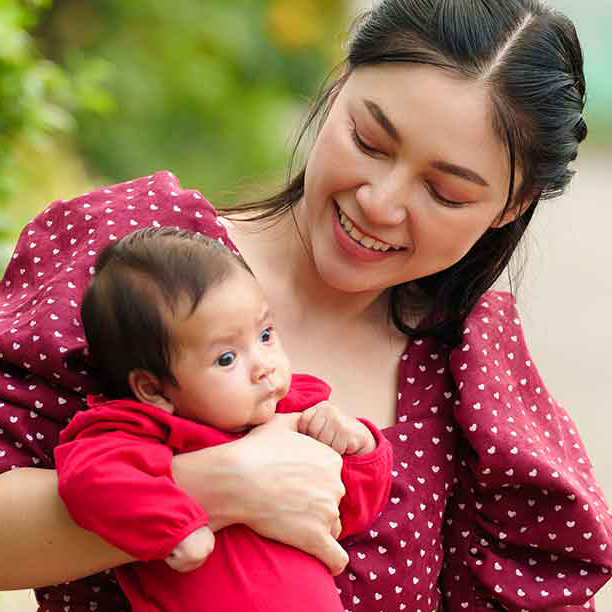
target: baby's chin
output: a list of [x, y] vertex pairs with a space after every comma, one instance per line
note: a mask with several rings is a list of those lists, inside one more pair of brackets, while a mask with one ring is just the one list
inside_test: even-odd
[[288, 394], [290, 387], [291, 379], [289, 378], [288, 380], [284, 381], [284, 384], [280, 385], [279, 386], [276, 393], [276, 402], [280, 401], [281, 400]]
[[241, 433], [249, 430], [254, 427], [264, 424], [272, 420], [276, 413], [277, 403], [285, 397], [289, 391], [290, 385], [290, 379], [283, 384], [278, 385], [273, 392], [259, 402], [259, 403], [253, 410], [252, 416], [248, 423], [242, 426], [231, 429], [233, 433]]

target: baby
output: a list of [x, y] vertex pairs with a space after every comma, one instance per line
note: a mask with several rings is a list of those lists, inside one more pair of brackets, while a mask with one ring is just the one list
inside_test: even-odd
[[210, 238], [185, 230], [147, 228], [133, 233], [103, 250], [96, 261], [95, 276], [83, 299], [81, 313], [92, 361], [97, 366], [105, 397], [88, 397], [89, 410], [77, 414], [61, 435], [55, 454], [60, 493], [75, 521], [142, 561], [117, 568], [117, 577], [135, 612], [154, 609], [166, 611], [249, 610], [343, 610], [331, 575], [318, 560], [298, 550], [261, 537], [242, 524], [230, 526], [212, 535], [204, 509], [174, 484], [171, 471], [172, 455], [236, 440], [253, 427], [268, 422], [276, 412], [301, 412], [298, 430], [319, 440], [332, 440], [330, 446], [343, 456], [342, 476], [347, 492], [341, 503], [342, 537], [363, 531], [379, 513], [389, 496], [392, 461], [390, 444], [372, 424], [346, 415], [327, 400], [331, 391], [324, 382], [308, 375], [291, 375], [289, 362], [274, 328], [273, 318], [262, 290], [244, 260]]

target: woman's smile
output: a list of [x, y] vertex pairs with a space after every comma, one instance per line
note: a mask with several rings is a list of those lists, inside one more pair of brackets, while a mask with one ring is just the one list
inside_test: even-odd
[[370, 234], [361, 227], [352, 219], [336, 204], [337, 212], [339, 218], [340, 224], [349, 236], [361, 245], [371, 250], [387, 252], [388, 251], [396, 251], [403, 250], [404, 247], [396, 246], [384, 241], [381, 239]]
[[353, 259], [358, 259], [364, 262], [379, 262], [395, 256], [407, 249], [395, 247], [386, 242], [367, 234], [359, 227], [336, 205], [333, 216], [333, 226], [334, 234], [338, 247], [346, 254]]

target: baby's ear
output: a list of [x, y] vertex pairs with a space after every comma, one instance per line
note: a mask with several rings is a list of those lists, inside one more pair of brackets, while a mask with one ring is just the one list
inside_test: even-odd
[[134, 395], [140, 402], [156, 406], [171, 414], [174, 412], [174, 405], [163, 395], [163, 386], [159, 380], [154, 374], [147, 370], [141, 369], [131, 370], [128, 376], [128, 382]]

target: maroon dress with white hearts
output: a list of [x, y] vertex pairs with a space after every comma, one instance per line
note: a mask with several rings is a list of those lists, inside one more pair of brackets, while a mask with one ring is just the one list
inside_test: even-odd
[[[432, 612], [442, 602], [448, 612], [499, 610], [544, 610], [581, 604], [593, 610], [592, 596], [608, 580], [612, 566], [612, 520], [577, 431], [569, 416], [548, 393], [526, 347], [513, 298], [508, 293], [486, 292], [466, 321], [462, 345], [451, 350], [430, 339], [410, 342], [400, 361], [396, 423], [383, 431], [394, 447], [394, 472], [389, 503], [369, 531], [342, 540], [351, 560], [337, 582], [345, 608], [352, 612]], [[174, 175], [163, 172], [53, 204], [25, 227], [0, 287], [0, 471], [23, 466], [53, 468], [53, 451], [59, 432], [82, 403], [85, 394], [98, 390], [83, 361], [84, 338], [79, 317], [79, 304], [98, 251], [109, 241], [148, 225], [173, 225], [198, 230], [228, 243], [228, 238], [212, 207], [195, 191], [181, 189]], [[117, 612], [130, 609], [109, 572], [75, 582], [36, 590], [43, 612]]]

